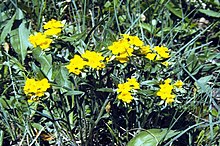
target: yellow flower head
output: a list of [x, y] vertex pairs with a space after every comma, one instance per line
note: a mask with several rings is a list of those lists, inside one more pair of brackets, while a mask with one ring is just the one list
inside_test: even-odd
[[176, 88], [181, 88], [184, 84], [181, 80], [178, 80], [175, 84], [174, 82], [174, 86], [178, 87]]
[[27, 79], [25, 83], [24, 90], [24, 92], [26, 95], [31, 97], [32, 96], [39, 97], [43, 96], [47, 89], [50, 88], [50, 85], [47, 79], [43, 79], [39, 81], [37, 81], [34, 79]]
[[54, 19], [52, 19], [46, 23], [43, 27], [44, 27], [45, 30], [46, 28], [45, 35], [56, 35], [60, 33], [62, 29], [62, 27], [65, 25], [60, 22], [62, 21], [58, 21]]
[[40, 32], [39, 32], [34, 35], [30, 35], [29, 40], [31, 44], [35, 47], [39, 46], [42, 50], [43, 49], [49, 48], [52, 41], [52, 39], [46, 38], [48, 37]]
[[157, 55], [158, 54], [152, 53], [147, 53], [146, 58], [152, 61], [153, 60], [154, 60]]
[[129, 44], [132, 45], [139, 47], [143, 46], [144, 44], [144, 42], [140, 40], [137, 36], [131, 36], [127, 34], [122, 34], [123, 38], [128, 40]]
[[167, 67], [171, 64], [170, 63], [166, 61], [164, 62], [161, 63], [161, 64]]
[[86, 64], [86, 60], [85, 62], [79, 55], [74, 55], [74, 56], [70, 61], [69, 65], [66, 66], [66, 67], [69, 71], [71, 73], [75, 73], [73, 74], [79, 75], [80, 74], [82, 69], [83, 69]]
[[123, 101], [123, 102], [130, 103], [133, 99], [133, 98], [130, 92], [123, 91], [125, 92], [121, 92], [117, 97], [119, 99]]
[[169, 84], [171, 83], [171, 78], [170, 80], [169, 78], [165, 80], [164, 83], [165, 84], [161, 84], [159, 85], [160, 89], [158, 90], [156, 95], [159, 96], [163, 101], [164, 99], [166, 103], [170, 103], [174, 102], [175, 95], [173, 94], [172, 93], [173, 87], [174, 89], [173, 85]]
[[149, 45], [144, 46], [140, 47], [140, 50], [142, 54], [147, 55], [147, 54], [152, 52]]
[[104, 58], [102, 55], [102, 53], [92, 52], [94, 51], [88, 51], [88, 50], [83, 54], [81, 55], [83, 59], [84, 58], [86, 61], [86, 65], [87, 65], [94, 69], [100, 69], [104, 67], [105, 65], [103, 64]]
[[130, 86], [132, 89], [140, 89], [140, 85], [135, 78], [128, 79], [128, 82], [127, 82]]
[[58, 28], [61, 28], [65, 25], [60, 22], [62, 21], [58, 21], [54, 19], [52, 19], [46, 23], [43, 27], [44, 27], [44, 29]]
[[157, 46], [152, 49], [154, 50], [161, 56], [159, 57], [165, 58], [165, 59], [170, 57], [169, 54], [169, 49], [167, 47], [161, 46], [162, 47]]
[[53, 28], [46, 30], [44, 33], [44, 34], [49, 36], [52, 35], [56, 35], [60, 33], [62, 29], [60, 28]]
[[125, 83], [121, 83], [123, 84], [118, 84], [118, 88], [117, 91], [118, 93], [123, 92], [128, 92], [132, 89], [130, 85], [131, 84]]

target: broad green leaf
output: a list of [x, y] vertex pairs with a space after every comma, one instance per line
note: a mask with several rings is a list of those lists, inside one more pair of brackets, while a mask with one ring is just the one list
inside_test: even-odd
[[12, 31], [11, 32], [11, 36], [10, 41], [13, 48], [18, 55], [20, 60], [21, 60], [22, 64], [24, 64], [24, 61], [27, 53], [27, 49], [29, 45], [28, 39], [29, 37], [29, 30], [25, 27], [25, 23], [23, 21], [18, 28]]
[[208, 91], [211, 91], [211, 88], [208, 83], [212, 78], [214, 76], [210, 75], [209, 76], [201, 77], [200, 80], [199, 78], [195, 84], [198, 88], [199, 86], [198, 90], [199, 92], [204, 93], [208, 93]]
[[39, 48], [35, 48], [37, 49], [34, 49], [32, 53], [33, 53], [33, 57], [40, 63], [42, 72], [43, 72], [46, 77], [50, 80], [51, 80], [52, 76], [52, 58], [51, 54], [46, 55], [44, 51], [43, 51]]
[[128, 142], [127, 146], [157, 146], [160, 142], [165, 141], [174, 136], [178, 134], [179, 132], [173, 130], [163, 129], [148, 129], [150, 130], [143, 131], [138, 134]]
[[16, 19], [18, 19], [19, 20], [24, 18], [24, 15], [21, 9], [18, 8], [16, 12]]
[[199, 84], [205, 85], [211, 80], [213, 76], [212, 75], [208, 75], [210, 76], [201, 77], [198, 81]]
[[[71, 82], [67, 79], [69, 79], [69, 75], [68, 71], [64, 66], [63, 68], [62, 66], [57, 69], [58, 70], [56, 76], [55, 77], [55, 81], [58, 85], [62, 87], [66, 87], [71, 88]], [[55, 72], [54, 70], [53, 72]]]
[[31, 66], [33, 71], [37, 77], [39, 79], [43, 79], [44, 77], [43, 73], [42, 72], [39, 67], [36, 66], [34, 62], [32, 62]]
[[200, 12], [208, 16], [213, 17], [220, 18], [220, 12], [216, 12], [212, 10], [209, 10], [199, 9], [199, 13]]
[[11, 31], [11, 29], [13, 25], [13, 23], [15, 19], [15, 15], [16, 16], [15, 14], [7, 23], [6, 25], [5, 23], [5, 26], [2, 32], [1, 31], [0, 43], [4, 42], [5, 39], [8, 33], [9, 34]]

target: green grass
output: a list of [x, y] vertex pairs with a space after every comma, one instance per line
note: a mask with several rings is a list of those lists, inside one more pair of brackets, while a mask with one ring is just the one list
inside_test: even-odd
[[[220, 133], [219, 125], [220, 121], [220, 97], [219, 73], [220, 69], [219, 36], [219, 15], [220, 5], [219, 1], [203, 0], [194, 2], [167, 0], [145, 1], [147, 2], [124, 0], [103, 1], [99, 0], [73, 0], [69, 2], [62, 0], [4, 0], [0, 5], [0, 41], [1, 45], [0, 58], [0, 145], [92, 145], [133, 145], [137, 146], [142, 142], [151, 145], [219, 145]], [[76, 54], [82, 54], [87, 50], [101, 52], [104, 57], [111, 57], [112, 53], [108, 50], [108, 46], [122, 37], [121, 34], [128, 34], [139, 37], [146, 45], [156, 46], [163, 45], [170, 49], [170, 58], [163, 60], [170, 62], [169, 68], [161, 65], [160, 61], [150, 61], [143, 56], [137, 53], [133, 56], [129, 56], [129, 61], [123, 64], [113, 59], [102, 70], [95, 70], [88, 67], [79, 76], [69, 72], [65, 66], [69, 64], [70, 59]], [[44, 31], [43, 25], [53, 18], [62, 21], [65, 25], [58, 37], [53, 37], [53, 41], [48, 50], [33, 47], [28, 39], [31, 34]], [[47, 77], [51, 86], [44, 95], [35, 102], [28, 102], [28, 98], [23, 91], [27, 77], [40, 80]], [[181, 79], [184, 83], [183, 89], [175, 90], [176, 98], [172, 104], [165, 104], [156, 94], [162, 81], [171, 77], [172, 83]], [[117, 99], [117, 92], [118, 84], [126, 82], [133, 75], [140, 84], [140, 88], [134, 96], [134, 100], [129, 104]], [[200, 22], [202, 17], [205, 18], [206, 22]], [[140, 142], [136, 143], [139, 138]]]

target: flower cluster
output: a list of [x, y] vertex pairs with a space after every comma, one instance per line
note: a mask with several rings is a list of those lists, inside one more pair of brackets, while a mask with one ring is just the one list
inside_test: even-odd
[[60, 33], [62, 29], [62, 27], [65, 25], [60, 22], [62, 21], [58, 21], [54, 19], [52, 19], [49, 21], [43, 26], [46, 31], [43, 33], [46, 35], [56, 35]]
[[37, 81], [34, 79], [30, 79], [28, 78], [25, 83], [24, 89], [24, 93], [28, 96], [32, 97], [32, 96], [36, 97], [40, 97], [43, 96], [47, 89], [50, 88], [50, 84], [49, 84], [47, 79], [45, 78], [39, 81]]
[[171, 78], [170, 80], [169, 78], [165, 80], [164, 83], [165, 84], [160, 84], [159, 86], [160, 88], [158, 92], [157, 91], [157, 96], [159, 96], [163, 101], [164, 99], [166, 103], [170, 103], [174, 102], [175, 94], [173, 94], [173, 91], [174, 87], [181, 88], [183, 84], [183, 82], [179, 80], [175, 83], [172, 86], [171, 82]]
[[30, 35], [29, 38], [30, 43], [35, 47], [39, 47], [38, 46], [42, 49], [44, 49], [49, 48], [51, 43], [52, 43], [52, 39], [49, 38], [49, 36], [54, 35], [56, 35], [60, 33], [64, 24], [61, 23], [61, 21], [57, 21], [53, 19], [49, 21], [43, 26], [46, 31], [44, 33], [38, 32], [33, 35]]
[[117, 92], [120, 94], [116, 97], [119, 99], [123, 101], [124, 102], [129, 103], [133, 100], [132, 93], [134, 91], [138, 89], [140, 89], [140, 85], [139, 84], [135, 78], [130, 78], [132, 79], [128, 79], [128, 81], [124, 83], [120, 84], [118, 84], [118, 87]]
[[[130, 57], [134, 55], [133, 51], [138, 51], [142, 54], [145, 55], [146, 58], [152, 61], [153, 60], [161, 60], [166, 59], [170, 57], [168, 48], [163, 46], [155, 46], [154, 48], [150, 48], [152, 47], [148, 45], [144, 45], [144, 42], [140, 40], [137, 36], [131, 36], [127, 34], [122, 34], [123, 38], [118, 40], [108, 47], [108, 49], [112, 51], [112, 54], [116, 56], [116, 60], [117, 60], [122, 63], [124, 63], [128, 61]], [[165, 66], [169, 65], [166, 62]]]
[[88, 66], [94, 69], [97, 69], [98, 70], [104, 67], [105, 67], [105, 65], [103, 61], [104, 61], [104, 58], [101, 53], [96, 52], [92, 51], [88, 51], [88, 50], [84, 53], [80, 55], [82, 56], [76, 55], [74, 55], [74, 56], [70, 61], [69, 65], [66, 66], [70, 73], [71, 72], [77, 75], [79, 75], [80, 74], [82, 69], [86, 66]]
[[170, 57], [169, 53], [169, 49], [167, 47], [161, 46], [155, 46], [152, 50], [151, 47], [149, 45], [141, 47], [141, 53], [144, 54], [147, 59], [152, 60], [161, 60], [166, 59]]
[[30, 35], [29, 40], [34, 47], [35, 47], [39, 46], [41, 49], [45, 49], [49, 47], [52, 41], [53, 40], [49, 38], [48, 39], [46, 35], [40, 32], [39, 32], [34, 35]]
[[126, 34], [122, 34], [123, 38], [115, 42], [114, 41], [112, 45], [107, 48], [112, 51], [112, 53], [116, 56], [116, 60], [117, 60], [122, 63], [124, 63], [128, 61], [130, 56], [134, 55], [132, 54], [136, 46], [137, 47], [143, 46], [144, 43], [136, 36], [131, 36]]

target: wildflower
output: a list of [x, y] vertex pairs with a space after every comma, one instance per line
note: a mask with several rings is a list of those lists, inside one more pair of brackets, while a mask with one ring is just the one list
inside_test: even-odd
[[130, 92], [123, 91], [125, 92], [121, 92], [118, 96], [117, 98], [123, 101], [123, 102], [130, 103], [133, 99], [133, 98]]
[[123, 34], [121, 35], [125, 38], [123, 39], [127, 39], [130, 45], [134, 45], [138, 47], [139, 47], [143, 46], [144, 42], [140, 40], [137, 36], [131, 36], [127, 34]]
[[171, 78], [170, 80], [169, 78], [165, 80], [164, 83], [165, 84], [160, 84], [159, 86], [160, 88], [158, 92], [157, 91], [157, 96], [161, 96], [160, 97], [163, 101], [164, 99], [166, 103], [170, 103], [174, 102], [175, 95], [173, 93], [172, 95], [173, 85], [169, 84], [171, 83]]
[[146, 56], [146, 58], [150, 60], [154, 60], [157, 55], [158, 54], [152, 53], [148, 53]]
[[102, 53], [100, 53], [89, 51], [88, 50], [83, 54], [81, 55], [83, 59], [84, 58], [86, 61], [86, 65], [87, 65], [94, 69], [100, 69], [104, 67], [105, 66], [103, 62], [104, 60], [104, 56], [103, 58]]
[[69, 70], [70, 73], [75, 73], [73, 74], [79, 75], [80, 74], [82, 69], [83, 69], [86, 64], [86, 62], [78, 55], [74, 55], [74, 57], [70, 60], [70, 64], [65, 67]]
[[127, 34], [122, 34], [123, 38], [115, 42], [112, 42], [114, 43], [107, 48], [112, 51], [112, 55], [113, 53], [116, 57], [116, 61], [117, 59], [120, 63], [124, 63], [128, 61], [130, 56], [134, 55], [132, 54], [134, 50], [135, 49], [136, 49], [143, 46], [144, 42], [140, 40], [137, 36], [131, 36]]
[[128, 79], [128, 82], [127, 82], [130, 86], [131, 88], [136, 89], [140, 89], [140, 85], [135, 78]]
[[169, 55], [169, 51], [167, 47], [161, 46], [162, 47], [157, 46], [152, 49], [154, 50], [158, 53], [156, 54], [159, 54], [159, 58], [157, 60], [161, 59], [160, 58], [160, 57], [165, 58], [165, 59], [171, 57]]
[[161, 63], [161, 64], [167, 67], [168, 67], [170, 63], [166, 61], [164, 62]]
[[42, 97], [48, 88], [50, 88], [50, 85], [47, 79], [43, 79], [39, 81], [37, 81], [34, 79], [27, 79], [25, 83], [24, 89], [24, 93], [28, 96], [33, 97], [31, 96], [38, 97]]
[[46, 38], [48, 37], [44, 34], [40, 32], [39, 32], [34, 35], [30, 35], [29, 40], [31, 44], [35, 47], [39, 47], [38, 46], [42, 49], [50, 48], [49, 47], [52, 41], [52, 39]]
[[178, 88], [181, 88], [182, 87], [184, 83], [180, 80], [178, 80], [175, 84], [174, 82], [174, 86]]
[[117, 92], [119, 93], [117, 97], [119, 99], [123, 101], [123, 102], [130, 103], [133, 99], [133, 98], [131, 94], [132, 91], [136, 89], [140, 89], [140, 85], [139, 84], [136, 80], [135, 78], [130, 78], [132, 79], [128, 79], [128, 81], [124, 83], [118, 84], [118, 87]]
[[144, 46], [140, 47], [140, 50], [142, 54], [147, 55], [147, 54], [152, 52], [149, 45]]
[[62, 27], [65, 25], [60, 22], [62, 21], [58, 21], [54, 19], [52, 19], [46, 23], [43, 27], [45, 27], [43, 28], [47, 30], [43, 33], [46, 35], [56, 35], [60, 33], [62, 29]]
[[126, 83], [121, 83], [123, 84], [118, 84], [118, 87], [117, 92], [120, 92], [118, 93], [123, 92], [125, 92], [123, 91], [129, 92], [132, 88], [131, 89], [130, 84]]

